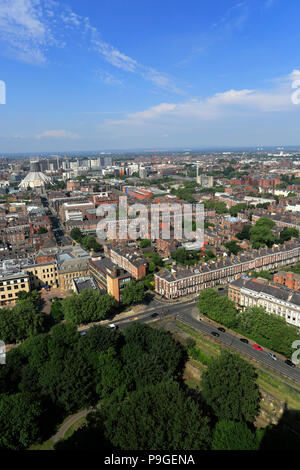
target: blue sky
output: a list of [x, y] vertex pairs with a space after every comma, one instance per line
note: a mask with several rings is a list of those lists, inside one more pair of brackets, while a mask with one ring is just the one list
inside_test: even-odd
[[290, 98], [300, 84], [300, 53], [299, 0], [185, 0], [83, 0], [62, 1], [54, 0], [0, 0], [0, 79], [6, 83], [6, 104], [0, 104], [0, 152], [35, 152], [52, 151], [217, 146], [300, 145], [300, 104]]

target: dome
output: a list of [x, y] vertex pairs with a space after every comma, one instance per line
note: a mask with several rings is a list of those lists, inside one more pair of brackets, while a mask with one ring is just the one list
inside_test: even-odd
[[28, 188], [29, 187], [34, 188], [39, 187], [43, 187], [48, 184], [52, 184], [51, 180], [52, 179], [41, 172], [31, 172], [26, 175], [26, 176], [21, 182], [19, 185], [19, 188], [24, 189]]

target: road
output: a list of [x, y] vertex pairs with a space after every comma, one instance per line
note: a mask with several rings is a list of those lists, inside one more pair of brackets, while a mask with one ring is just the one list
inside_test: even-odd
[[[266, 350], [260, 351], [255, 350], [252, 345], [254, 343], [249, 340], [249, 344], [242, 343], [239, 338], [228, 332], [223, 333], [217, 330], [216, 327], [212, 326], [206, 318], [199, 320], [193, 315], [193, 308], [195, 311], [195, 302], [188, 301], [184, 303], [171, 305], [163, 304], [155, 300], [150, 303], [146, 312], [138, 314], [133, 317], [113, 322], [122, 330], [137, 320], [142, 323], [147, 323], [161, 318], [161, 311], [165, 312], [163, 318], [175, 316], [181, 321], [198, 331], [210, 337], [215, 341], [229, 348], [237, 351], [255, 361], [263, 366], [268, 368], [290, 380], [300, 383], [300, 368], [296, 367], [292, 367], [284, 363], [282, 359], [273, 360], [268, 354]], [[212, 331], [217, 331], [220, 336], [215, 338], [211, 334]], [[153, 313], [158, 313], [156, 317], [152, 317]]]

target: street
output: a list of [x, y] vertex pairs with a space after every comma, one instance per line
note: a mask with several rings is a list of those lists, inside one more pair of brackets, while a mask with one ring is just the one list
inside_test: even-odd
[[[217, 331], [220, 337], [213, 337], [213, 340], [218, 342], [227, 347], [248, 356], [252, 360], [295, 382], [300, 382], [300, 369], [297, 367], [294, 368], [286, 364], [279, 357], [275, 362], [268, 354], [266, 350], [258, 351], [253, 348], [250, 339], [248, 345], [242, 342], [234, 335], [227, 332], [223, 333], [219, 331], [208, 322], [207, 318], [203, 317], [198, 321], [193, 315], [192, 310], [195, 309], [195, 302], [189, 302], [172, 305], [163, 304], [156, 300], [150, 303], [146, 313], [141, 313], [136, 315], [132, 318], [113, 322], [121, 329], [125, 328], [135, 321], [143, 323], [148, 323], [161, 318], [160, 312], [164, 312], [163, 318], [167, 317], [176, 316], [178, 320], [183, 322], [200, 332], [212, 338], [211, 331]], [[155, 311], [159, 314], [156, 318], [150, 317]]]

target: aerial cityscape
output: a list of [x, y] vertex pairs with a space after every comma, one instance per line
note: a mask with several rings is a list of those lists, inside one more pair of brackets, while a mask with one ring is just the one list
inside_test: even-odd
[[[300, 187], [300, 62], [295, 45], [300, 32], [296, 22], [300, 7], [296, 0], [246, 0], [238, 3], [231, 0], [174, 2], [100, 1], [0, 0], [0, 351], [0, 451], [82, 451], [97, 450], [104, 464], [134, 467], [144, 464], [197, 464], [201, 451], [213, 456], [220, 451], [300, 450]], [[290, 34], [275, 34], [278, 27]]]

